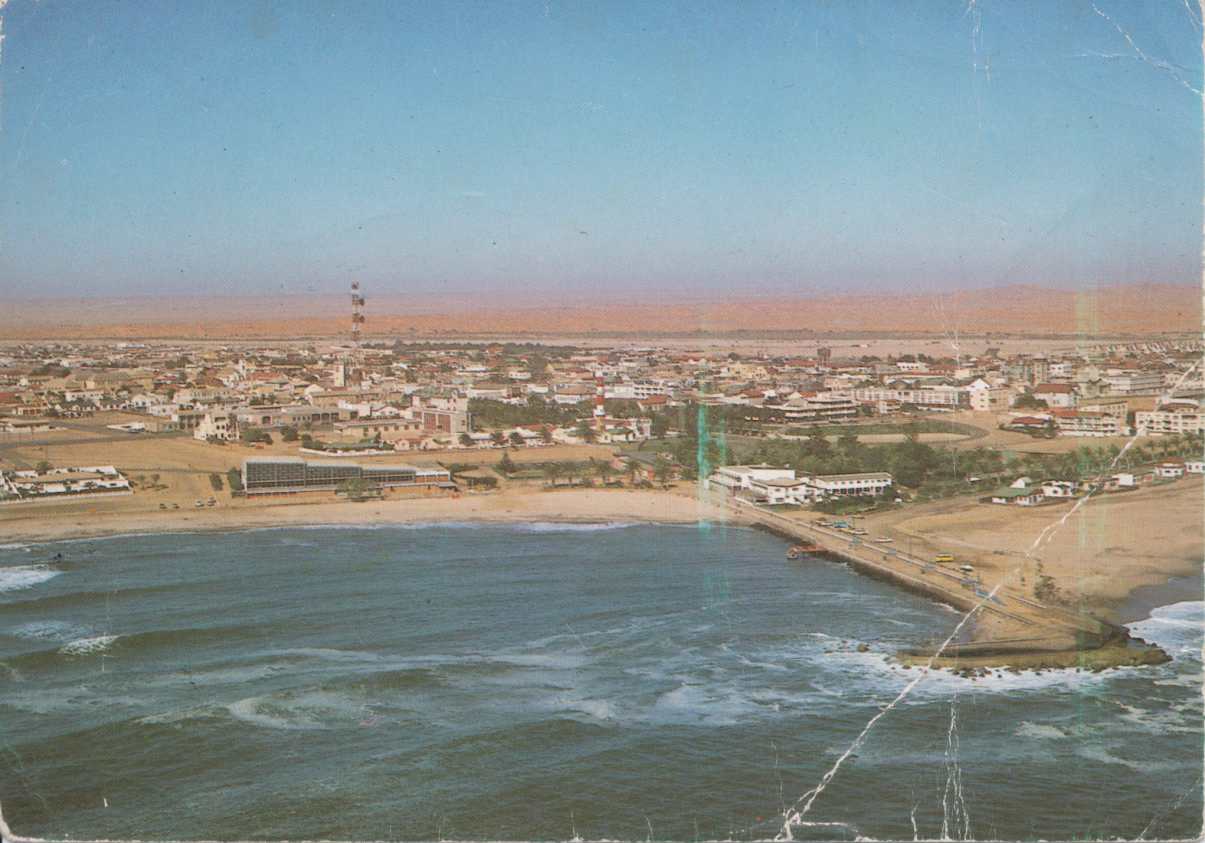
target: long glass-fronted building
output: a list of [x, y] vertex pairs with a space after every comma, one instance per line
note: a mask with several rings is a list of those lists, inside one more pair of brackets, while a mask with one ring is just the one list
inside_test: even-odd
[[314, 462], [292, 457], [265, 457], [244, 459], [242, 474], [243, 484], [246, 494], [274, 494], [321, 490], [335, 490], [349, 482], [358, 480], [367, 488], [423, 487], [454, 488], [449, 471], [441, 468], [398, 465], [362, 465], [346, 462]]

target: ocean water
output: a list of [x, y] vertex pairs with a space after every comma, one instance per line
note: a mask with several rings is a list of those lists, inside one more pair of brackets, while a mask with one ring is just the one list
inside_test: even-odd
[[[0, 803], [14, 832], [47, 837], [543, 840], [749, 839], [774, 837], [785, 808], [818, 783], [871, 719], [917, 674], [887, 660], [896, 647], [944, 638], [959, 620], [952, 610], [822, 560], [785, 561], [782, 540], [740, 528], [631, 525], [450, 526], [284, 529], [216, 534], [157, 535], [0, 548]], [[1199, 835], [1202, 815], [1202, 602], [1159, 607], [1131, 627], [1174, 655], [1170, 665], [1095, 673], [1063, 671], [967, 679], [935, 672], [881, 719], [814, 802], [795, 838], [1158, 839]]]

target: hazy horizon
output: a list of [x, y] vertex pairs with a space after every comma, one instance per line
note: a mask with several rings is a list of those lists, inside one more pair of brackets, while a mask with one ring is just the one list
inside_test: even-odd
[[1023, 285], [1072, 290], [1131, 283], [1186, 284], [1201, 281], [1201, 23], [1189, 4], [858, 3], [814, 6], [768, 3], [747, 7], [622, 3], [594, 7], [551, 3], [396, 5], [161, 4], [149, 11], [117, 3], [12, 0], [3, 6], [1, 127], [0, 271], [5, 297], [63, 296], [336, 294], [358, 277], [374, 295], [531, 296], [679, 295], [684, 297], [926, 293]]

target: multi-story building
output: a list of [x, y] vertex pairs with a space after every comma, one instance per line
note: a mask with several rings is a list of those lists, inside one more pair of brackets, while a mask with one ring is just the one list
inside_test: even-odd
[[1197, 402], [1170, 402], [1153, 411], [1140, 411], [1135, 414], [1135, 426], [1139, 434], [1158, 436], [1160, 435], [1205, 432], [1205, 413]]
[[232, 413], [224, 411], [213, 411], [205, 414], [201, 421], [194, 430], [193, 434], [194, 438], [203, 441], [233, 441], [238, 439], [238, 428], [235, 418]]
[[1113, 394], [1147, 394], [1160, 392], [1164, 386], [1164, 375], [1160, 372], [1135, 369], [1111, 369], [1104, 375], [1102, 379]]
[[1081, 409], [1055, 409], [1050, 412], [1059, 433], [1066, 436], [1102, 437], [1124, 435], [1128, 433], [1128, 428], [1125, 424], [1125, 417], [1104, 412]]
[[847, 395], [857, 402], [873, 404], [895, 401], [902, 405], [909, 404], [923, 409], [943, 411], [954, 411], [960, 408], [969, 406], [969, 396], [966, 388], [946, 385], [940, 385], [932, 387], [910, 388], [869, 387], [851, 390]]
[[816, 492], [818, 498], [836, 497], [873, 496], [881, 494], [893, 484], [892, 474], [885, 472], [869, 472], [865, 473], [830, 475], [805, 475], [804, 479]]
[[856, 401], [848, 396], [837, 393], [818, 393], [791, 399], [777, 408], [787, 423], [826, 422], [855, 418], [858, 413], [858, 406]]

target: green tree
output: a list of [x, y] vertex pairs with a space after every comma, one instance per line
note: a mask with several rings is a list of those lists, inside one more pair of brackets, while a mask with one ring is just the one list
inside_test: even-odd
[[464, 447], [471, 447], [473, 444], [473, 440], [471, 436], [467, 433], [462, 433], [459, 437], [459, 443]]
[[594, 464], [594, 469], [601, 482], [605, 485], [614, 473], [614, 469], [609, 460], [596, 460]]
[[660, 484], [665, 484], [670, 477], [673, 469], [672, 463], [662, 454], [658, 454], [654, 460], [653, 471], [654, 477]]
[[51, 463], [45, 460], [41, 460], [36, 464], [35, 469], [38, 474], [44, 474], [50, 471], [53, 467]]
[[364, 497], [365, 491], [365, 485], [362, 477], [357, 476], [349, 478], [341, 484], [339, 488], [342, 493], [352, 500], [360, 500]]
[[522, 446], [525, 441], [522, 435], [517, 430], [511, 432], [508, 438], [510, 443], [515, 446]]
[[550, 462], [545, 465], [543, 469], [545, 477], [550, 485], [555, 487], [563, 473], [561, 465], [555, 462]]
[[669, 430], [669, 419], [663, 414], [659, 413], [654, 415], [651, 420], [651, 437], [659, 439], [664, 438], [667, 434]]
[[505, 451], [498, 463], [498, 469], [504, 474], [508, 476], [512, 475], [517, 470], [517, 466], [512, 459], [509, 451]]
[[1013, 403], [1014, 407], [1026, 409], [1048, 409], [1047, 402], [1032, 395], [1032, 393], [1026, 392], [1016, 397]]
[[591, 423], [589, 419], [583, 419], [578, 422], [574, 432], [577, 437], [588, 443], [594, 443], [597, 439], [597, 432]]
[[490, 435], [492, 441], [495, 445], [502, 446], [505, 442], [505, 436], [503, 432], [499, 430], [493, 430]]
[[290, 442], [297, 441], [299, 437], [299, 430], [294, 426], [286, 426], [281, 429], [281, 439], [286, 442]]

